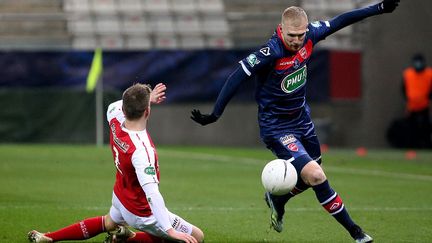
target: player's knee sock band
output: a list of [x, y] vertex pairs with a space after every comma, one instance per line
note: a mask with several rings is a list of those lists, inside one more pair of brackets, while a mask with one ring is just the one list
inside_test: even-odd
[[281, 196], [281, 201], [285, 204], [288, 200], [297, 195], [308, 189], [311, 186], [306, 185], [303, 181], [304, 180], [299, 179], [296, 185], [288, 194], [284, 195]]
[[310, 186], [305, 183], [300, 177], [297, 182], [297, 183], [293, 189], [293, 190], [289, 193], [293, 196], [297, 195], [308, 189]]
[[315, 191], [317, 199], [326, 210], [341, 224], [348, 230], [350, 230], [354, 224], [347, 211], [340, 196], [331, 188], [327, 180], [319, 185], [313, 186], [313, 190]]

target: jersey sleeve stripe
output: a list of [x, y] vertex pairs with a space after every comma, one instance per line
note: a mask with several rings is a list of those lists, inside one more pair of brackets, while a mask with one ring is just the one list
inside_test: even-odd
[[243, 61], [238, 62], [240, 63], [244, 72], [249, 76], [251, 76], [251, 73], [244, 64]]

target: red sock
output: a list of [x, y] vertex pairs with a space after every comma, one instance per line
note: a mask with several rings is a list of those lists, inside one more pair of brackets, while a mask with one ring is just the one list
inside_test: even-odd
[[159, 237], [154, 236], [145, 232], [135, 232], [135, 236], [131, 238], [128, 239], [127, 242], [134, 243], [159, 243], [170, 242], [165, 240]]
[[54, 241], [67, 240], [81, 240], [90, 238], [95, 236], [105, 231], [104, 224], [104, 216], [97, 217], [86, 219], [51, 233], [46, 233], [45, 236], [50, 237]]

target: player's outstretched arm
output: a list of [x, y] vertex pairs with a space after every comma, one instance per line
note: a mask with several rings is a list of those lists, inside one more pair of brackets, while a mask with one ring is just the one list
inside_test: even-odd
[[369, 17], [386, 13], [390, 13], [394, 11], [399, 4], [400, 0], [384, 0], [377, 4], [362, 8], [343, 13], [333, 18], [325, 24], [329, 27], [317, 37], [321, 40], [335, 32], [345, 27], [355, 23]]
[[201, 110], [193, 109], [191, 112], [191, 119], [200, 124], [203, 125], [203, 126], [217, 121], [218, 117], [217, 117], [213, 114], [203, 114], [199, 111]]
[[179, 232], [173, 229], [169, 219], [168, 212], [165, 206], [165, 203], [162, 196], [159, 191], [158, 184], [156, 183], [147, 183], [142, 186], [143, 191], [146, 195], [149, 205], [154, 216], [160, 225], [163, 230], [165, 230], [168, 235], [174, 239], [182, 241], [188, 243], [197, 243], [197, 240], [193, 236]]
[[171, 228], [171, 229], [168, 230], [167, 233], [171, 238], [178, 240], [182, 242], [189, 243], [198, 243], [198, 241], [192, 236], [191, 235], [180, 232], [177, 231]]
[[166, 98], [165, 93], [166, 95], [166, 85], [162, 83], [158, 83], [153, 89], [150, 95], [150, 102], [154, 104], [159, 104], [163, 102]]
[[379, 5], [380, 10], [384, 13], [390, 13], [394, 11], [399, 4], [400, 0], [383, 0]]
[[191, 112], [191, 119], [203, 126], [217, 121], [222, 114], [226, 106], [231, 99], [234, 95], [241, 83], [248, 78], [247, 74], [243, 70], [241, 67], [238, 67], [228, 78], [219, 94], [217, 99], [212, 113], [210, 114], [203, 114], [197, 109], [193, 109]]

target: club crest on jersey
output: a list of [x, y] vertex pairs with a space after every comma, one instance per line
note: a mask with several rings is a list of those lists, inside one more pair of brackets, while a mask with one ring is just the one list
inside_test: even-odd
[[284, 145], [287, 145], [291, 143], [294, 143], [296, 140], [295, 136], [291, 134], [287, 134], [289, 135], [286, 135], [282, 137], [279, 138], [280, 142]]
[[246, 59], [250, 67], [254, 67], [255, 65], [260, 63], [260, 62], [257, 58], [255, 54], [250, 54]]
[[260, 54], [261, 52], [264, 56], [268, 56], [272, 53], [270, 53], [270, 48], [269, 47], [265, 47], [261, 49], [260, 50]]
[[307, 49], [304, 47], [300, 49], [299, 52], [300, 56], [304, 59], [306, 59], [308, 55], [307, 56], [308, 52], [307, 54]]
[[294, 143], [292, 143], [288, 145], [287, 148], [292, 151], [295, 152], [299, 151], [298, 150], [298, 146]]
[[282, 80], [281, 85], [282, 90], [286, 93], [291, 93], [295, 91], [299, 88], [303, 86], [306, 82], [307, 73], [307, 69], [306, 65], [300, 69], [294, 72], [287, 76]]

